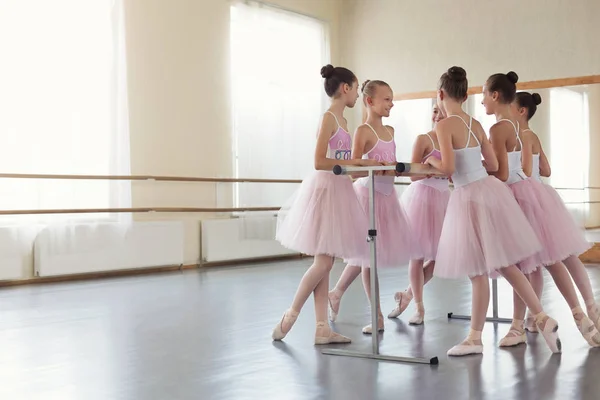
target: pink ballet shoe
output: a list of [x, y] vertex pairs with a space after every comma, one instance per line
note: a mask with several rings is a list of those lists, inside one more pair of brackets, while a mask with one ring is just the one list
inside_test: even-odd
[[338, 291], [334, 289], [328, 293], [329, 313], [329, 317], [330, 321], [335, 322], [337, 318], [339, 310], [342, 295]]
[[342, 344], [351, 343], [351, 339], [335, 332], [331, 328], [326, 322], [320, 320], [317, 324], [315, 336], [315, 345], [336, 344]]
[[423, 307], [422, 303], [416, 303], [417, 307], [417, 309], [415, 313], [411, 319], [409, 320], [409, 324], [412, 325], [419, 325], [423, 324], [425, 311]]
[[[293, 325], [296, 321], [298, 317], [299, 313], [294, 311], [290, 309], [285, 312], [282, 318], [278, 324], [277, 324], [272, 333], [272, 340], [279, 341], [286, 337], [287, 334], [291, 329]], [[288, 327], [287, 331], [284, 332], [283, 327], [284, 322]]]
[[595, 302], [590, 305], [587, 305], [588, 316], [592, 321], [598, 331], [600, 331], [600, 311], [598, 308], [597, 304]]
[[475, 354], [481, 354], [483, 351], [483, 346], [480, 341], [471, 340], [467, 339], [462, 343], [455, 346], [448, 350], [447, 355], [450, 356], [463, 356]]
[[531, 333], [537, 333], [539, 332], [534, 320], [533, 316], [528, 312], [525, 321], [524, 325], [524, 329], [530, 332]]
[[519, 328], [512, 326], [511, 328], [504, 338], [501, 339], [499, 343], [499, 347], [511, 347], [519, 345], [526, 342], [526, 336], [524, 328]]
[[409, 296], [405, 290], [404, 292], [395, 292], [394, 298], [397, 304], [395, 308], [388, 314], [388, 318], [396, 318], [402, 314], [406, 309], [412, 300], [412, 296]]
[[538, 329], [543, 336], [548, 346], [553, 353], [560, 353], [562, 346], [560, 339], [557, 332], [558, 328], [558, 324], [557, 321], [547, 315], [543, 311], [535, 316], [535, 322]]
[[600, 347], [600, 333], [595, 326], [593, 322], [590, 318], [585, 315], [580, 307], [576, 307], [576, 308], [572, 310], [573, 314], [577, 327], [584, 338], [590, 346], [595, 347]]
[[[383, 332], [384, 330], [384, 325], [383, 316], [384, 315], [380, 314], [378, 320], [378, 332]], [[364, 334], [372, 334], [372, 324], [366, 325], [368, 326], [363, 327], [362, 332]]]

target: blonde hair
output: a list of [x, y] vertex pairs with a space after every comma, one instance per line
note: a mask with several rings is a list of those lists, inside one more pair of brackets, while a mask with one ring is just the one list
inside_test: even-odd
[[362, 94], [363, 92], [363, 100], [366, 105], [366, 97], [373, 97], [378, 87], [383, 86], [387, 87], [391, 89], [391, 87], [386, 82], [379, 80], [367, 80], [362, 84], [361, 89]]

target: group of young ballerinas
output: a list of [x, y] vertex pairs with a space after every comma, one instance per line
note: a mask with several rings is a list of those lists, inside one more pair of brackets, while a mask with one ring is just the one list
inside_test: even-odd
[[[408, 323], [418, 325], [424, 321], [423, 286], [434, 276], [452, 279], [470, 278], [472, 285], [472, 315], [470, 332], [465, 340], [448, 351], [453, 357], [483, 352], [481, 336], [489, 304], [489, 278], [504, 277], [513, 289], [514, 314], [510, 330], [498, 345], [513, 346], [526, 342], [525, 330], [541, 333], [552, 352], [561, 352], [557, 321], [546, 314], [540, 302], [543, 285], [542, 267], [546, 268], [571, 309], [576, 326], [590, 346], [600, 346], [600, 312], [594, 298], [589, 277], [578, 256], [590, 247], [556, 191], [541, 182], [540, 176], [550, 176], [550, 167], [539, 140], [528, 124], [542, 100], [537, 93], [516, 92], [517, 73], [490, 75], [483, 88], [483, 104], [488, 115], [495, 115], [497, 120], [487, 136], [479, 122], [463, 111], [462, 105], [467, 99], [468, 82], [465, 69], [452, 66], [439, 80], [436, 106], [433, 112], [433, 131], [416, 137], [410, 162], [429, 164], [447, 177], [411, 177], [412, 183], [399, 199], [394, 191], [394, 171], [375, 176], [376, 243], [378, 267], [397, 267], [409, 263], [410, 287], [395, 294], [396, 307], [387, 317], [394, 318], [402, 314], [414, 298], [416, 311]], [[278, 217], [277, 238], [284, 246], [314, 257], [314, 262], [303, 276], [291, 305], [273, 331], [272, 338], [281, 341], [291, 329], [310, 294], [314, 295], [316, 323], [315, 344], [350, 343], [351, 339], [333, 331], [328, 322], [328, 306], [332, 322], [336, 319], [343, 294], [352, 282], [361, 274], [366, 294], [370, 298], [369, 248], [365, 239], [368, 228], [368, 178], [360, 178], [353, 182], [350, 176], [332, 174], [334, 165], [372, 166], [396, 164], [396, 148], [393, 127], [383, 125], [382, 118], [388, 117], [393, 106], [393, 91], [387, 83], [376, 80], [364, 82], [361, 89], [367, 112], [367, 121], [357, 128], [352, 140], [343, 115], [344, 110], [355, 105], [358, 98], [358, 79], [349, 69], [327, 65], [321, 69], [326, 93], [331, 99], [331, 106], [323, 116], [317, 139], [314, 162], [315, 171], [306, 179]], [[344, 259], [347, 265], [333, 290], [329, 291], [329, 275], [336, 257]], [[587, 314], [579, 303], [573, 280], [584, 300]], [[378, 308], [380, 325], [375, 329], [384, 331], [383, 314]], [[363, 327], [363, 333], [372, 334], [373, 326]], [[455, 190], [449, 191], [449, 179]]]

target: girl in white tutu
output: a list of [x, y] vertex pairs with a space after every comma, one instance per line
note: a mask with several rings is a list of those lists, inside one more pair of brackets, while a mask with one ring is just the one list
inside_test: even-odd
[[[409, 228], [408, 219], [400, 204], [394, 188], [395, 172], [391, 171], [375, 178], [375, 210], [377, 234], [376, 246], [378, 267], [398, 267], [408, 263], [412, 249], [412, 236], [408, 234]], [[367, 108], [367, 121], [357, 129], [352, 154], [354, 158], [365, 158], [389, 164], [396, 164], [396, 147], [393, 127], [383, 125], [382, 117], [389, 117], [393, 102], [393, 93], [389, 85], [382, 81], [374, 80], [364, 82], [362, 89], [364, 102]], [[370, 258], [368, 253], [366, 257], [348, 257], [348, 265], [344, 270], [336, 286], [329, 294], [331, 320], [335, 320], [343, 293], [362, 271], [363, 285], [368, 298], [370, 298]], [[369, 178], [360, 178], [354, 184], [354, 190], [365, 212], [369, 210]], [[384, 331], [383, 316], [380, 309], [371, 311], [380, 314], [378, 331]], [[372, 328], [370, 324], [363, 328], [363, 333], [372, 334]]]
[[495, 177], [489, 176], [487, 171], [496, 171], [499, 165], [493, 148], [480, 124], [462, 110], [462, 104], [467, 98], [468, 84], [465, 69], [454, 66], [441, 76], [438, 88], [437, 102], [448, 118], [439, 122], [435, 129], [440, 144], [441, 158], [429, 157], [426, 162], [441, 171], [451, 176], [455, 187], [451, 194], [438, 247], [435, 276], [455, 279], [468, 277], [471, 281], [473, 290], [471, 331], [465, 340], [448, 351], [448, 355], [459, 356], [484, 352], [481, 336], [489, 304], [489, 274], [498, 272], [505, 278], [533, 312], [536, 324], [552, 352], [560, 352], [561, 346], [557, 333], [558, 323], [544, 313], [540, 302], [527, 279], [515, 264], [540, 250], [541, 246], [533, 230], [508, 187]]
[[[414, 176], [410, 178], [413, 182], [402, 195], [401, 202], [410, 222], [410, 234], [414, 237], [415, 247], [409, 266], [410, 287], [402, 292], [397, 292], [394, 297], [397, 304], [396, 308], [389, 314], [387, 318], [395, 318], [402, 314], [414, 297], [416, 308], [416, 312], [408, 324], [419, 325], [423, 323], [425, 310], [423, 303], [423, 287], [433, 276], [438, 245], [444, 219], [450, 195], [448, 179], [444, 177], [432, 177], [426, 178]], [[425, 134], [419, 135], [414, 143], [411, 162], [420, 163], [431, 157], [440, 158], [439, 143], [434, 130]], [[432, 114], [433, 128], [445, 117], [442, 111], [435, 104]]]
[[302, 182], [301, 186], [286, 206], [279, 212], [276, 239], [286, 247], [313, 256], [315, 261], [303, 276], [291, 306], [273, 330], [272, 339], [281, 341], [291, 329], [310, 294], [314, 293], [316, 323], [315, 344], [342, 343], [349, 343], [350, 339], [332, 331], [327, 321], [327, 312], [329, 276], [335, 257], [345, 258], [364, 257], [369, 253], [366, 241], [367, 217], [353, 190], [351, 177], [344, 175], [335, 176], [331, 170], [336, 164], [343, 165], [374, 166], [382, 164], [372, 160], [351, 159], [351, 140], [343, 114], [346, 107], [353, 107], [358, 97], [358, 82], [356, 77], [349, 69], [327, 65], [321, 69], [326, 93], [332, 100], [330, 107], [323, 117], [318, 135], [315, 152], [315, 171]]

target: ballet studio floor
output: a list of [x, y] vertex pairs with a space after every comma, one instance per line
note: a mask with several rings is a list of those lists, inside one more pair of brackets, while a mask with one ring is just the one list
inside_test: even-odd
[[[426, 321], [424, 326], [414, 327], [407, 324], [412, 308], [398, 320], [385, 320], [386, 331], [381, 336], [381, 353], [393, 355], [429, 357], [439, 356], [439, 366], [402, 364], [324, 355], [312, 343], [314, 332], [313, 301], [309, 300], [296, 325], [284, 342], [272, 343], [271, 331], [290, 302], [300, 278], [312, 259], [284, 262], [69, 283], [0, 288], [0, 399], [87, 400], [103, 399], [168, 400], [191, 399], [255, 399], [259, 400], [350, 399], [600, 399], [600, 349], [590, 349], [576, 330], [568, 308], [547, 275], [543, 302], [549, 312], [560, 321], [563, 355], [551, 355], [540, 336], [529, 335], [528, 344], [506, 350], [495, 345], [508, 329], [508, 325], [485, 324], [483, 355], [449, 359], [445, 354], [450, 347], [463, 339], [468, 332], [469, 321], [447, 320], [447, 312], [469, 313], [471, 288], [467, 281], [458, 282], [435, 280], [425, 290]], [[370, 337], [361, 334], [361, 327], [369, 321], [368, 304], [358, 279], [344, 297], [336, 329], [353, 339], [353, 344], [339, 347], [370, 351]], [[393, 308], [393, 292], [407, 285], [407, 270], [403, 269], [381, 271], [382, 306], [385, 314]], [[505, 283], [500, 281], [500, 310], [502, 316], [511, 316], [511, 295]], [[600, 301], [600, 267], [588, 266], [597, 295]], [[336, 280], [343, 266], [337, 263], [331, 279]]]

